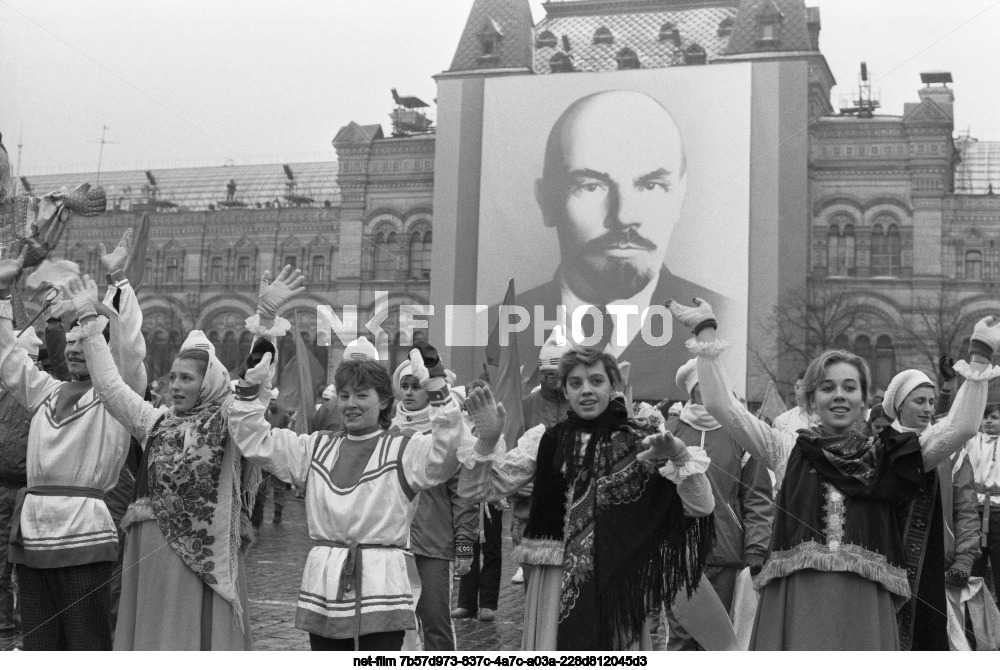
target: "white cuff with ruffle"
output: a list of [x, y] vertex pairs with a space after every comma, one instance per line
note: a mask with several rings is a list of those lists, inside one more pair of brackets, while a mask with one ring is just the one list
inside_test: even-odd
[[1000, 376], [1000, 367], [991, 365], [982, 370], [977, 371], [973, 370], [970, 364], [964, 360], [960, 360], [952, 367], [956, 372], [968, 381], [989, 381]]
[[728, 349], [729, 345], [725, 340], [717, 339], [711, 341], [705, 342], [700, 341], [695, 338], [690, 338], [686, 343], [687, 349], [692, 353], [697, 356], [712, 360], [717, 358], [722, 352]]
[[688, 446], [689, 460], [679, 467], [671, 461], [659, 469], [659, 473], [665, 478], [676, 484], [679, 484], [692, 475], [704, 473], [706, 472], [711, 462], [704, 448]]
[[461, 464], [467, 468], [471, 469], [481, 463], [491, 462], [500, 463], [503, 461], [506, 455], [506, 446], [504, 437], [501, 435], [498, 439], [494, 447], [487, 453], [481, 453], [477, 447], [484, 444], [478, 440], [471, 445], [466, 443], [459, 447], [456, 453], [456, 457]]
[[245, 324], [248, 330], [255, 335], [266, 337], [279, 337], [283, 336], [290, 330], [291, 326], [290, 322], [286, 319], [282, 317], [275, 317], [273, 325], [269, 328], [263, 327], [260, 323], [260, 316], [256, 313], [246, 319]]

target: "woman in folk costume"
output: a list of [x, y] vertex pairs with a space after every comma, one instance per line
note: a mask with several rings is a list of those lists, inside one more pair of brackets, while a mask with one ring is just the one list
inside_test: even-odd
[[[913, 597], [898, 614], [901, 650], [950, 650], [947, 626], [946, 574], [955, 555], [955, 537], [953, 526], [956, 511], [954, 459], [943, 459], [933, 468], [927, 467], [921, 494], [914, 500], [900, 507], [898, 513], [906, 555], [906, 568]], [[970, 401], [969, 394], [957, 396], [948, 414], [933, 424], [937, 391], [930, 378], [919, 370], [910, 369], [898, 373], [888, 385], [881, 407], [892, 423], [888, 430], [894, 435], [909, 433], [920, 435], [922, 440], [937, 442], [939, 450], [953, 454], [965, 444], [981, 418], [986, 399], [985, 392]], [[955, 569], [950, 576], [954, 581], [961, 570]], [[970, 565], [965, 567], [966, 580]]]
[[535, 480], [531, 511], [514, 559], [524, 565], [527, 585], [522, 650], [617, 650], [652, 647], [645, 615], [672, 601], [681, 588], [690, 589], [699, 582], [712, 539], [713, 494], [704, 473], [710, 463], [700, 448], [686, 448], [682, 442], [641, 420], [630, 420], [621, 399], [613, 396], [622, 383], [616, 359], [593, 348], [571, 349], [560, 358], [557, 378], [572, 408], [567, 419], [548, 429], [541, 425], [529, 429], [510, 453], [477, 451], [462, 460], [467, 465], [493, 460], [492, 468], [463, 473], [461, 494], [496, 501]]
[[985, 408], [980, 432], [965, 445], [966, 460], [972, 467], [979, 515], [981, 519], [982, 543], [982, 554], [975, 567], [975, 574], [985, 577], [988, 563], [991, 573], [995, 597], [1000, 584], [1000, 445], [1000, 404], [992, 403]]
[[[415, 629], [411, 587], [407, 566], [410, 525], [417, 508], [417, 493], [448, 481], [460, 469], [455, 450], [464, 443], [470, 451], [476, 441], [463, 419], [461, 409], [449, 392], [442, 365], [434, 348], [422, 342], [409, 353], [413, 375], [430, 397], [430, 432], [419, 433], [390, 426], [393, 398], [392, 379], [379, 363], [365, 359], [345, 359], [337, 368], [334, 379], [338, 392], [338, 406], [346, 429], [342, 432], [299, 435], [287, 429], [271, 429], [264, 418], [264, 407], [257, 399], [261, 385], [269, 379], [270, 352], [264, 353], [260, 363], [246, 371], [229, 416], [231, 433], [243, 454], [282, 480], [306, 489], [306, 517], [313, 546], [306, 561], [296, 616], [296, 627], [309, 633], [313, 650], [400, 650], [405, 630]], [[258, 310], [265, 304], [281, 305], [286, 291], [273, 285], [262, 289]], [[493, 425], [479, 427], [480, 438], [491, 434], [495, 440], [503, 427], [495, 403], [489, 403]]]
[[105, 409], [145, 447], [131, 504], [121, 524], [127, 531], [120, 604], [114, 644], [114, 650], [249, 650], [251, 645], [244, 553], [253, 536], [248, 517], [253, 498], [251, 480], [256, 472], [231, 445], [225, 414], [231, 396], [228, 371], [216, 357], [214, 347], [200, 330], [189, 333], [171, 367], [169, 391], [172, 406], [157, 408], [121, 381], [95, 315], [107, 309], [93, 300], [89, 277], [70, 285], [74, 306], [83, 326], [83, 348], [91, 368], [94, 387]]
[[[428, 651], [455, 651], [456, 639], [450, 613], [453, 578], [452, 564], [456, 575], [468, 574], [473, 557], [473, 544], [477, 538], [479, 516], [476, 503], [458, 497], [458, 472], [447, 481], [421, 492], [416, 513], [411, 524], [410, 549], [414, 556], [420, 584], [416, 610], [423, 636], [423, 650]], [[396, 368], [392, 381], [398, 403], [392, 421], [393, 427], [423, 433], [431, 432], [431, 405], [428, 393], [413, 374], [412, 363], [407, 359]], [[452, 388], [451, 393], [461, 406], [465, 401], [465, 390]]]
[[687, 346], [698, 356], [698, 375], [705, 408], [743, 447], [775, 471], [782, 484], [776, 504], [769, 555], [755, 583], [761, 595], [750, 649], [764, 650], [805, 650], [828, 649], [894, 650], [900, 646], [895, 612], [911, 597], [897, 507], [915, 499], [924, 488], [924, 473], [946, 459], [956, 448], [952, 443], [976, 430], [968, 409], [984, 404], [989, 379], [1000, 373], [989, 365], [989, 353], [1000, 344], [1000, 327], [988, 318], [976, 325], [970, 348], [973, 363], [958, 366], [967, 381], [955, 402], [960, 406], [944, 433], [919, 434], [888, 429], [871, 438], [857, 431], [863, 419], [870, 385], [868, 366], [862, 358], [845, 351], [828, 351], [811, 361], [803, 381], [809, 409], [818, 415], [819, 425], [793, 435], [779, 432], [756, 418], [733, 398], [719, 356], [728, 346], [716, 337], [717, 320], [709, 304], [696, 299], [694, 308], [669, 303], [673, 315], [696, 334]]

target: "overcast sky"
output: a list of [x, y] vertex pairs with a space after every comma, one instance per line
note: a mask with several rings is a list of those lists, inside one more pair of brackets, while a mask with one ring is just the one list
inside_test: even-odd
[[[96, 169], [103, 125], [108, 127], [102, 170], [146, 168], [335, 159], [331, 138], [346, 122], [382, 123], [387, 130], [391, 86], [432, 103], [437, 89], [432, 76], [448, 68], [472, 0], [327, 0], [323, 2], [243, 0], [174, 0], [156, 3], [121, 0], [0, 0], [0, 131], [16, 165], [18, 137], [23, 137], [22, 175]], [[977, 138], [1000, 140], [1000, 0], [810, 0], [822, 10], [821, 48], [839, 82], [832, 95], [834, 105], [853, 95], [860, 61], [866, 60], [881, 96], [883, 113], [900, 115], [904, 102], [916, 101], [921, 70], [950, 70], [955, 78], [957, 132], [968, 130]], [[536, 22], [544, 15], [539, 1], [532, 0]]]

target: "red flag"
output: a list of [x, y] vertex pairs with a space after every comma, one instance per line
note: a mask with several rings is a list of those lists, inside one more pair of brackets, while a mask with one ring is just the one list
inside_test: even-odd
[[[497, 381], [492, 387], [496, 400], [504, 405], [506, 412], [506, 423], [504, 429], [504, 435], [508, 450], [513, 448], [524, 430], [523, 400], [520, 362], [516, 337], [510, 337], [507, 346], [501, 346], [499, 338], [499, 319], [497, 325], [490, 334], [486, 348], [487, 365], [499, 369], [489, 376]], [[514, 280], [511, 278], [503, 303], [505, 307], [513, 306], [515, 297]], [[504, 317], [501, 309], [500, 319]]]
[[149, 212], [144, 212], [139, 225], [134, 231], [132, 246], [129, 252], [129, 262], [125, 274], [133, 290], [137, 292], [143, 282], [145, 273], [150, 222]]
[[295, 411], [294, 423], [290, 427], [300, 434], [309, 433], [309, 425], [315, 414], [315, 381], [323, 377], [323, 368], [302, 339], [296, 314], [294, 325], [296, 354], [284, 367], [279, 388], [279, 405], [288, 411]]

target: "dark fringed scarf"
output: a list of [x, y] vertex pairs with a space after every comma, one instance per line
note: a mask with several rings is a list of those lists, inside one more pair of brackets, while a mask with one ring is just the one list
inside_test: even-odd
[[[714, 539], [713, 518], [687, 519], [675, 485], [636, 461], [642, 438], [652, 432], [629, 420], [623, 404], [613, 400], [606, 411], [594, 420], [584, 420], [571, 412], [566, 420], [547, 430], [540, 441], [531, 513], [524, 534], [525, 540], [561, 541], [564, 548], [562, 596], [556, 646], [561, 650], [625, 650], [638, 641], [648, 612], [659, 611], [663, 603], [671, 604], [682, 586], [690, 594], [699, 581]], [[583, 434], [590, 435], [581, 455], [579, 447]]]

